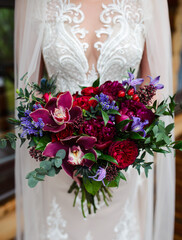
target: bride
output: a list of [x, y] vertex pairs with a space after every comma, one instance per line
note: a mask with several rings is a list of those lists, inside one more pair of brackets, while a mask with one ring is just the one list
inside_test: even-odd
[[[57, 89], [61, 91], [69, 91], [74, 92], [79, 89], [79, 85], [90, 86], [99, 76], [102, 83], [108, 80], [121, 80], [126, 75], [129, 68], [135, 68], [135, 76], [139, 75], [144, 77], [150, 74], [154, 77], [161, 74], [161, 81], [165, 86], [165, 90], [158, 96], [158, 100], [172, 93], [172, 86], [170, 36], [167, 4], [166, 0], [68, 0], [16, 0], [15, 25], [15, 69], [16, 87], [24, 87], [24, 83], [18, 80], [28, 71], [29, 81], [38, 82], [42, 76], [44, 63], [49, 76], [57, 74]], [[171, 154], [165, 157], [156, 155], [155, 160], [155, 170], [151, 171], [147, 180], [143, 173], [139, 176], [135, 170], [129, 169], [127, 176], [127, 181], [120, 184], [119, 188], [113, 191], [113, 200], [108, 207], [101, 203], [97, 214], [90, 215], [83, 219], [78, 201], [76, 208], [72, 207], [73, 196], [66, 193], [72, 181], [63, 171], [54, 178], [48, 178], [34, 189], [28, 187], [24, 176], [38, 165], [29, 155], [27, 149], [17, 146], [16, 157], [16, 189], [17, 211], [17, 239], [34, 240], [59, 240], [63, 239], [76, 240], [96, 240], [100, 239], [111, 240], [173, 240], [174, 210], [174, 159]]]

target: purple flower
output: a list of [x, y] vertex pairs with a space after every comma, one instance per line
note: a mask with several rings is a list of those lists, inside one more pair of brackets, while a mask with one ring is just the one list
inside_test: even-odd
[[146, 133], [144, 129], [143, 129], [145, 125], [146, 125], [150, 122], [147, 120], [146, 119], [143, 123], [139, 117], [132, 117], [133, 121], [131, 126], [131, 130], [134, 132], [143, 132], [143, 137], [147, 136], [146, 135]]
[[21, 123], [21, 128], [22, 126], [23, 131], [21, 135], [22, 138], [24, 138], [28, 135], [33, 135], [42, 137], [43, 135], [43, 134], [42, 130], [45, 124], [44, 123], [42, 119], [43, 118], [38, 118], [36, 122], [32, 120], [32, 118], [30, 116], [31, 111], [30, 110], [26, 110], [24, 114], [25, 114], [25, 117], [23, 117], [20, 119]]
[[143, 83], [144, 79], [140, 78], [139, 79], [135, 79], [135, 78], [134, 74], [133, 74], [129, 72], [129, 74], [128, 72], [129, 78], [127, 80], [123, 81], [123, 83], [124, 85], [129, 84], [127, 85], [132, 86], [136, 91], [136, 85], [141, 85]]
[[41, 104], [34, 104], [33, 107], [35, 110], [42, 108]]
[[76, 106], [72, 108], [73, 102], [73, 98], [70, 92], [66, 92], [62, 94], [57, 98], [55, 97], [50, 99], [47, 103], [45, 107], [46, 108], [40, 108], [31, 113], [30, 116], [33, 120], [37, 122], [38, 118], [42, 118], [45, 125], [43, 129], [45, 131], [56, 132], [54, 133], [59, 132], [65, 129], [66, 127], [66, 123], [73, 122], [75, 118], [80, 117], [81, 117], [82, 113], [82, 112], [81, 108]]
[[73, 137], [68, 137], [58, 142], [59, 141], [56, 142], [48, 143], [43, 153], [44, 156], [53, 158], [60, 149], [64, 149], [66, 152], [66, 156], [63, 160], [62, 166], [66, 173], [72, 177], [73, 177], [73, 173], [76, 165], [80, 165], [90, 167], [94, 164], [92, 161], [83, 158], [83, 157], [86, 153], [90, 153], [94, 154], [95, 158], [96, 159], [97, 159], [97, 155], [94, 149], [93, 148], [96, 142], [96, 138], [94, 137], [80, 136], [82, 137], [76, 136], [71, 136]]
[[[106, 111], [111, 110], [117, 110], [118, 112], [119, 108], [120, 107], [116, 106], [116, 101], [112, 100], [109, 99], [109, 96], [102, 93], [100, 93], [99, 97], [97, 94], [95, 97], [98, 101], [100, 104], [102, 108], [102, 110]], [[111, 114], [110, 113], [109, 117], [111, 121], [115, 121], [115, 116]]]
[[150, 79], [150, 85], [152, 85], [158, 90], [159, 89], [163, 89], [164, 87], [164, 85], [162, 84], [158, 84], [159, 80], [160, 80], [160, 76], [159, 76], [154, 79], [150, 76], [148, 76]]
[[106, 176], [106, 170], [104, 168], [100, 167], [99, 168], [97, 171], [95, 176], [89, 176], [89, 178], [91, 178], [96, 181], [102, 181], [103, 185], [105, 186], [104, 180]]

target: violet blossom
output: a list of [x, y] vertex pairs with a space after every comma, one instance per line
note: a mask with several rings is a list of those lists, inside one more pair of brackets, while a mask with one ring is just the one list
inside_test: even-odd
[[42, 130], [45, 125], [42, 119], [43, 118], [38, 118], [37, 121], [33, 121], [31, 117], [30, 116], [31, 112], [30, 110], [26, 110], [24, 114], [25, 116], [20, 118], [21, 123], [20, 126], [22, 127], [23, 131], [21, 134], [21, 137], [24, 138], [28, 135], [33, 135], [42, 137], [43, 136], [43, 132]]
[[130, 86], [132, 86], [136, 91], [136, 85], [141, 85], [143, 83], [144, 79], [140, 78], [136, 79], [135, 78], [134, 74], [133, 74], [129, 72], [129, 74], [128, 72], [129, 78], [128, 79], [123, 81], [123, 83], [122, 81], [123, 85], [127, 85], [126, 84]]
[[134, 132], [143, 132], [143, 137], [147, 136], [146, 135], [146, 133], [144, 129], [144, 126], [148, 124], [150, 122], [147, 120], [146, 119], [143, 123], [139, 117], [132, 117], [133, 121], [131, 125], [131, 130]]
[[104, 168], [100, 167], [99, 168], [97, 171], [95, 176], [89, 176], [89, 178], [91, 178], [96, 181], [102, 181], [103, 185], [105, 186], [104, 180], [106, 176], [106, 170]]
[[153, 79], [151, 76], [147, 76], [150, 78], [150, 85], [152, 85], [158, 90], [159, 89], [163, 89], [164, 87], [164, 85], [162, 84], [158, 84], [159, 80], [160, 80], [160, 76], [157, 77]]

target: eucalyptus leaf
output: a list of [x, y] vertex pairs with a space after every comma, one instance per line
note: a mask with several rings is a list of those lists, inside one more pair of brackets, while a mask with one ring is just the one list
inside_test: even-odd
[[56, 158], [57, 157], [61, 159], [64, 159], [66, 155], [66, 151], [64, 149], [60, 149], [56, 154]]
[[55, 168], [53, 167], [48, 171], [47, 175], [51, 177], [54, 177], [56, 173]]
[[50, 170], [52, 165], [50, 161], [45, 160], [45, 161], [40, 162], [40, 167], [43, 168], [48, 171]]
[[58, 158], [58, 156], [55, 160], [55, 165], [57, 168], [61, 167], [62, 163], [62, 158]]
[[33, 177], [30, 177], [28, 180], [28, 184], [30, 188], [33, 188], [37, 185], [38, 181], [38, 180]]

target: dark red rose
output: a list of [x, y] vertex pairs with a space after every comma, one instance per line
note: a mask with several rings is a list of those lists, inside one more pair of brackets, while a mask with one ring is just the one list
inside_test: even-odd
[[82, 95], [89, 96], [93, 94], [95, 95], [95, 94], [99, 93], [99, 88], [97, 87], [86, 87], [88, 88], [84, 88], [81, 92]]
[[116, 118], [116, 122], [118, 123], [126, 119], [132, 119], [132, 117], [139, 117], [143, 123], [146, 120], [150, 121], [149, 122], [148, 126], [149, 125], [153, 122], [155, 118], [155, 114], [149, 109], [147, 109], [145, 105], [143, 103], [132, 100], [127, 100], [121, 103], [119, 112], [121, 115], [122, 116], [117, 115]]
[[115, 135], [115, 127], [112, 122], [107, 122], [109, 123], [105, 126], [103, 119], [101, 117], [97, 117], [97, 119], [95, 119], [93, 118], [83, 123], [83, 127], [81, 129], [81, 133], [84, 133], [90, 136], [95, 136], [93, 137], [97, 138], [97, 142], [95, 145], [96, 148], [102, 150], [110, 146]]
[[91, 106], [94, 107], [98, 104], [98, 102], [94, 100], [90, 100], [91, 96], [83, 96], [75, 98], [74, 102], [73, 103], [73, 107], [76, 106], [82, 107], [81, 108], [86, 110], [89, 111]]
[[114, 100], [116, 100], [117, 102], [118, 96], [119, 91], [125, 91], [125, 90], [122, 84], [117, 81], [106, 81], [105, 83], [100, 86], [99, 91], [103, 93], [104, 94], [109, 96], [111, 101]]
[[74, 129], [72, 124], [67, 124], [65, 129], [55, 134], [54, 133], [51, 135], [52, 141], [53, 142], [59, 141], [66, 138], [67, 137], [72, 136]]
[[123, 169], [124, 169], [130, 165], [133, 164], [136, 159], [136, 158], [138, 155], [138, 150], [137, 146], [133, 141], [129, 140], [125, 140], [121, 141], [113, 142], [109, 149], [108, 153], [114, 158], [115, 158], [118, 163], [118, 168]]

